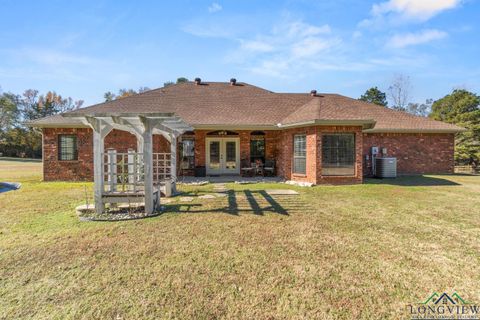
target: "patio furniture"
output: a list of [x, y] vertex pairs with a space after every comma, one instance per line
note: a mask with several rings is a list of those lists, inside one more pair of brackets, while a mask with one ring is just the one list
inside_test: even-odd
[[265, 166], [263, 167], [264, 173], [266, 176], [271, 175], [269, 176], [274, 176], [275, 172], [275, 161], [273, 160], [266, 160], [265, 162]]
[[263, 166], [264, 168], [264, 166], [261, 160], [256, 160], [254, 164], [253, 162], [252, 164], [254, 167], [255, 171], [255, 175], [259, 175], [263, 176], [264, 174]]
[[254, 166], [249, 161], [245, 160], [243, 160], [241, 164], [241, 168], [242, 176], [253, 176], [255, 172], [254, 170]]

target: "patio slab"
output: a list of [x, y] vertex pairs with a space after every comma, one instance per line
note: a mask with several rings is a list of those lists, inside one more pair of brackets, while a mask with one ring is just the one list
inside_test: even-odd
[[297, 191], [289, 189], [269, 189], [265, 190], [267, 194], [272, 195], [299, 195], [299, 193]]

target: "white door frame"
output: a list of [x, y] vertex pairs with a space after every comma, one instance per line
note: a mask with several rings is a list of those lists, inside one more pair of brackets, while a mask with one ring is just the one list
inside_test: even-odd
[[[232, 137], [212, 137], [210, 138], [206, 138], [206, 158], [205, 156], [206, 164], [206, 174], [209, 175], [234, 174], [240, 174], [240, 139], [237, 137], [230, 138]], [[236, 160], [235, 169], [226, 169], [226, 142], [235, 142], [236, 150]], [[220, 164], [219, 169], [210, 169], [210, 142], [217, 141], [219, 142]]]

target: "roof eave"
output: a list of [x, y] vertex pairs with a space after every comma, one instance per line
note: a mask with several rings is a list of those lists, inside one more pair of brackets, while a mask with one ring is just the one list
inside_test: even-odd
[[318, 120], [313, 120], [291, 123], [285, 124], [279, 123], [277, 126], [280, 128], [293, 128], [309, 126], [362, 126], [363, 130], [368, 129], [375, 127], [376, 121], [372, 119], [363, 119], [341, 120], [333, 120], [327, 119], [329, 120], [323, 119], [324, 120], [316, 119]]
[[376, 128], [372, 128], [374, 129], [367, 129], [362, 132], [367, 133], [457, 133], [464, 132], [467, 130], [463, 128], [457, 128], [459, 129], [454, 128], [450, 129], [444, 128], [446, 129], [429, 129], [425, 128], [415, 129], [390, 128], [386, 129]]

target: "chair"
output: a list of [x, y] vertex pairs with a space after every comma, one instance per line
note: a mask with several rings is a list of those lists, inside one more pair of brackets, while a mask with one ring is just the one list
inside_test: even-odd
[[251, 163], [247, 160], [242, 160], [241, 164], [241, 168], [242, 176], [253, 176], [254, 174], [254, 168]]
[[275, 161], [273, 160], [266, 160], [265, 163], [265, 167], [264, 165], [263, 169], [266, 175], [274, 176], [275, 172]]

